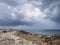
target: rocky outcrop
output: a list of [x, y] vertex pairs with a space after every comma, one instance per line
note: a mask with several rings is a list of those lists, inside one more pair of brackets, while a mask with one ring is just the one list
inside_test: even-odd
[[60, 35], [54, 35], [50, 36], [37, 34], [30, 33], [22, 30], [18, 31], [20, 30], [12, 30], [8, 31], [4, 31], [1, 33], [0, 34], [0, 45], [60, 45]]
[[[23, 34], [28, 34], [28, 32], [25, 32], [25, 31], [16, 31], [16, 30], [15, 31], [7, 32], [6, 33], [0, 33], [0, 45], [38, 45], [36, 43], [30, 40], [28, 40], [26, 38], [24, 38], [24, 36], [22, 36]], [[21, 35], [19, 36], [19, 35]], [[20, 36], [21, 36], [21, 37]], [[27, 36], [28, 37], [28, 36]]]

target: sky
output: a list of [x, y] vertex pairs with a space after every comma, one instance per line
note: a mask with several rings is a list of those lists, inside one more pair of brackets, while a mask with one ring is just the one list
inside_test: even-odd
[[4, 26], [7, 27], [11, 27], [21, 29], [60, 29], [60, 0], [0, 0], [0, 27]]

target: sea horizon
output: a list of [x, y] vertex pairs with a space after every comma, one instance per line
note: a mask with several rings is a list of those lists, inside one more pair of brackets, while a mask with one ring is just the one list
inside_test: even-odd
[[22, 29], [22, 30], [33, 33], [38, 34], [49, 35], [53, 35], [55, 34], [58, 35], [56, 34], [60, 35], [60, 29]]
[[[56, 34], [60, 35], [60, 29], [14, 29], [17, 30], [21, 30], [32, 33], [37, 34], [48, 35], [53, 35], [55, 34], [58, 35]], [[11, 29], [7, 29], [5, 30], [9, 30]], [[13, 29], [13, 28], [12, 27], [12, 29]]]

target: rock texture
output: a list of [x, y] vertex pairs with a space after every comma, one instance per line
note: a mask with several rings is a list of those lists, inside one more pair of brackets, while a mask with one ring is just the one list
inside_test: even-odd
[[60, 35], [53, 35], [49, 36], [45, 35], [35, 34], [27, 32], [26, 32], [22, 30], [18, 31], [20, 30], [13, 30], [13, 29], [9, 31], [4, 31], [0, 33], [0, 45], [60, 45]]

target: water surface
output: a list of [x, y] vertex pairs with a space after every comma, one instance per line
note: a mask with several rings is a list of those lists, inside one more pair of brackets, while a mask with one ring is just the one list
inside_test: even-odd
[[51, 29], [50, 31], [50, 29], [46, 30], [36, 29], [26, 29], [24, 30], [32, 33], [42, 34], [47, 35], [59, 34], [60, 36], [60, 30], [56, 30], [55, 28], [55, 30]]

